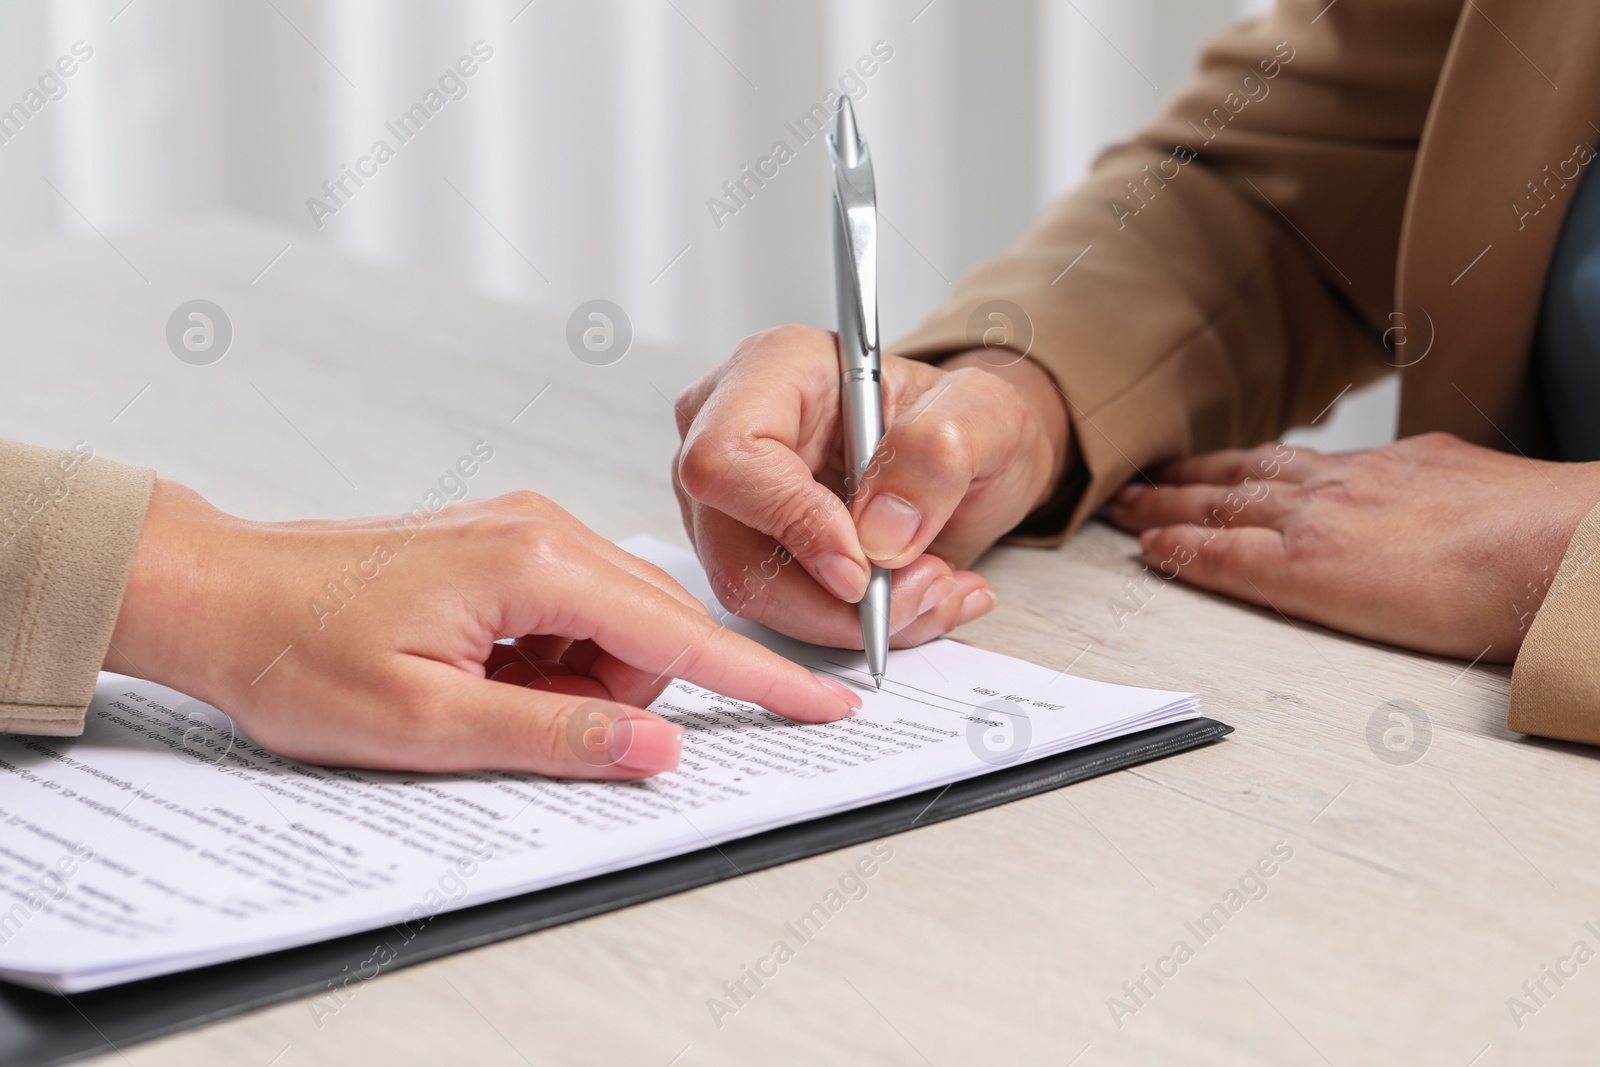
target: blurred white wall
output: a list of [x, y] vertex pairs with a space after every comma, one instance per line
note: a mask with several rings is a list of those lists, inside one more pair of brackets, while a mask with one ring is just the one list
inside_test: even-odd
[[[1266, 0], [367, 0], [12, 0], [0, 5], [0, 106], [9, 106], [80, 39], [94, 54], [0, 151], [0, 238], [43, 232], [108, 233], [229, 210], [283, 224], [296, 242], [328, 242], [356, 257], [438, 273], [506, 299], [566, 311], [595, 296], [622, 304], [641, 334], [696, 353], [709, 368], [748, 332], [783, 321], [831, 323], [827, 167], [820, 141], [802, 144], [789, 127], [849, 76], [864, 85], [857, 112], [874, 149], [887, 242], [882, 261], [884, 333], [895, 337], [937, 304], [961, 272], [1010, 243], [1043, 203], [1078, 180], [1097, 151], [1141, 123], [1187, 76], [1199, 41], [1224, 23], [1259, 13]], [[1319, 446], [1371, 444], [1393, 433], [1393, 388], [1385, 386], [1324, 420]], [[386, 129], [480, 42], [473, 76], [405, 145]], [[796, 153], [733, 214], [717, 219], [706, 203], [783, 139]], [[361, 160], [380, 137], [396, 150], [317, 227], [306, 203]]]

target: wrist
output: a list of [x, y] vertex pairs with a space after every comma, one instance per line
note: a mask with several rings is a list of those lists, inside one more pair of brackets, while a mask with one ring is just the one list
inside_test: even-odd
[[969, 367], [985, 370], [1010, 384], [1023, 400], [1050, 449], [1050, 469], [1030, 512], [1049, 502], [1075, 460], [1070, 422], [1065, 398], [1053, 376], [1043, 365], [1030, 357], [1018, 356], [1009, 350], [987, 348], [962, 352], [942, 360], [938, 365], [947, 371]]
[[211, 638], [223, 629], [228, 619], [218, 608], [223, 601], [210, 593], [219, 576], [227, 573], [225, 540], [217, 532], [242, 523], [215, 508], [195, 492], [175, 482], [158, 480], [145, 518], [103, 669], [142, 677], [214, 703], [221, 697], [219, 681], [226, 669]]

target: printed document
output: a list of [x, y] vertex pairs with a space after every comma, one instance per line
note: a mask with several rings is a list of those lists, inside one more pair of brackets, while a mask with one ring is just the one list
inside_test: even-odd
[[[1199, 715], [1192, 695], [1094, 682], [946, 639], [891, 653], [883, 691], [874, 690], [861, 654], [804, 645], [731, 617], [732, 625], [794, 660], [853, 685], [866, 702], [858, 718], [805, 726], [677, 680], [651, 707], [686, 728], [682, 765], [672, 773], [633, 783], [560, 781], [523, 773], [404, 774], [312, 766], [279, 757], [251, 741], [223, 712], [155, 683], [104, 673], [80, 738], [0, 738], [0, 979], [67, 994], [398, 924], [425, 924], [433, 915], [706, 848], [727, 840], [921, 791], [1115, 736]], [[639, 537], [622, 546], [665, 567], [721, 616], [704, 575], [691, 553]]]

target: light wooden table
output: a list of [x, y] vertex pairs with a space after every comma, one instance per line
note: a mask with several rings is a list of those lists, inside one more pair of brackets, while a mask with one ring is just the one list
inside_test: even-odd
[[[1129, 538], [1095, 524], [1058, 551], [1000, 549], [982, 561], [1001, 606], [960, 638], [1097, 679], [1191, 690], [1238, 732], [1211, 748], [892, 838], [893, 861], [741, 1011], [718, 1029], [706, 1001], [770, 946], [865, 850], [845, 850], [386, 975], [361, 986], [346, 1008], [319, 1023], [304, 1000], [108, 1055], [117, 1064], [636, 1064], [654, 1067], [755, 1063], [994, 1064], [1420, 1064], [1595, 1063], [1600, 961], [1586, 964], [1538, 1004], [1521, 990], [1583, 941], [1600, 952], [1600, 848], [1600, 778], [1592, 750], [1526, 740], [1505, 730], [1508, 672], [1399, 653], [1171, 585], [1121, 624], [1107, 605], [1139, 571]], [[234, 219], [163, 234], [16, 246], [0, 260], [1, 434], [54, 446], [85, 438], [103, 455], [152, 465], [233, 511], [261, 518], [368, 513], [406, 508], [477, 438], [492, 441], [497, 455], [472, 485], [477, 496], [528, 486], [557, 499], [608, 537], [647, 531], [682, 541], [665, 471], [675, 440], [670, 398], [699, 367], [641, 344], [613, 367], [588, 367], [566, 351], [562, 322], [474, 297], [424, 277], [376, 271], [298, 243], [258, 281], [251, 281], [294, 236]], [[174, 306], [196, 296], [217, 301], [234, 322], [233, 350], [213, 367], [186, 366], [166, 349], [163, 326]], [[1368, 719], [1392, 700], [1412, 701], [1431, 721], [1431, 740], [1410, 765], [1387, 763], [1368, 741]], [[1293, 855], [1204, 942], [1190, 928], [1278, 843]], [[1159, 965], [1171, 975], [1133, 1001], [1123, 987]], [[1514, 1022], [1508, 997], [1538, 1010]], [[1193, 956], [1160, 964], [1181, 939]]]

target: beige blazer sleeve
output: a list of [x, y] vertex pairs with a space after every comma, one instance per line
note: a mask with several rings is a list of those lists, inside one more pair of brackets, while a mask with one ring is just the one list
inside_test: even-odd
[[[1342, 390], [1388, 371], [1379, 339], [1390, 320], [1401, 223], [1416, 151], [1462, 2], [1448, 0], [1282, 0], [1273, 15], [1220, 34], [1204, 51], [1197, 76], [1140, 136], [1105, 153], [1084, 185], [1054, 204], [1013, 249], [963, 278], [947, 303], [894, 349], [897, 354], [930, 359], [980, 345], [988, 306], [1020, 308], [1025, 326], [1010, 344], [1050, 370], [1065, 397], [1081, 462], [1046, 513], [1025, 529], [1033, 541], [1059, 540], [1101, 505], [1135, 470], [1185, 453], [1264, 442], [1321, 411]], [[1514, 665], [1509, 726], [1523, 732], [1600, 745], [1600, 514], [1598, 507], [1580, 524]]]
[[1514, 666], [1508, 727], [1516, 731], [1590, 744], [1600, 744], [1600, 634], [1600, 505], [1586, 515], [1569, 543], [1563, 561], [1551, 579], [1544, 600], [1532, 622]]
[[1066, 536], [1138, 469], [1185, 453], [1256, 444], [1313, 418], [1345, 388], [1387, 372], [1379, 337], [1391, 311], [1400, 228], [1412, 164], [1462, 0], [1283, 0], [1275, 14], [1226, 31], [1204, 49], [1197, 76], [1140, 136], [1103, 154], [1086, 183], [1053, 205], [1013, 249], [963, 278], [946, 304], [893, 351], [926, 359], [977, 346], [991, 301], [1015, 305], [1033, 328], [1029, 353], [1052, 372], [1065, 398], [1082, 467], [1050, 534]]
[[154, 483], [153, 471], [120, 465], [98, 457], [83, 441], [68, 451], [52, 451], [0, 439], [0, 732], [59, 735], [79, 734], [110, 640]]

